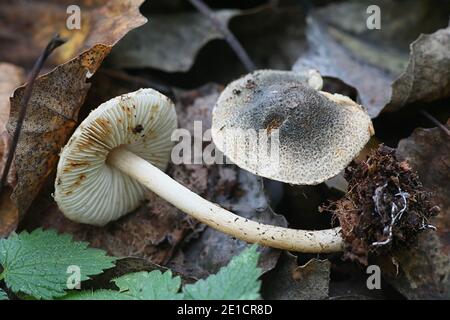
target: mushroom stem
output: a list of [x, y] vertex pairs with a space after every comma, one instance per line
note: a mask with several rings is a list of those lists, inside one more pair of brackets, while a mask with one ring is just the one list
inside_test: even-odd
[[122, 147], [111, 151], [107, 160], [108, 165], [112, 166], [135, 179], [162, 198], [169, 202], [179, 209], [207, 225], [217, 230], [250, 243], [257, 243], [265, 246], [292, 251], [316, 253], [325, 253], [342, 251], [343, 241], [339, 233], [340, 228], [316, 231], [299, 230], [264, 224], [243, 218], [214, 204], [194, 193], [145, 160]]

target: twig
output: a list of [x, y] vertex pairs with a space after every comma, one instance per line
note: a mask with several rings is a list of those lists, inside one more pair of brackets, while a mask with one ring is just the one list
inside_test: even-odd
[[19, 113], [17, 121], [10, 148], [9, 147], [8, 156], [2, 174], [0, 185], [0, 193], [1, 193], [7, 179], [14, 156], [20, 135], [22, 127], [25, 117], [28, 104], [31, 96], [35, 81], [43, 65], [50, 54], [58, 47], [65, 43], [65, 40], [59, 37], [59, 35], [55, 35], [49, 42], [44, 50], [38, 58], [35, 63], [28, 77], [23, 96], [21, 100]]
[[207, 17], [213, 24], [223, 35], [225, 39], [229, 45], [238, 57], [248, 72], [253, 72], [256, 68], [256, 66], [238, 40], [225, 24], [218, 20], [214, 12], [201, 0], [189, 0], [192, 5], [201, 13]]
[[438, 120], [433, 116], [425, 110], [424, 109], [420, 109], [420, 113], [423, 115], [433, 123], [436, 125], [442, 130], [450, 137], [450, 130]]

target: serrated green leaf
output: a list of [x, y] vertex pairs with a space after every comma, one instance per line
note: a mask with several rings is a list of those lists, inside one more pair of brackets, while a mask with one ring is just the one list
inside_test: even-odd
[[100, 289], [95, 291], [72, 291], [65, 296], [59, 299], [63, 300], [136, 300], [131, 296], [117, 291]]
[[222, 268], [217, 274], [209, 277], [205, 280], [201, 280], [194, 284], [185, 286], [182, 293], [179, 293], [181, 282], [180, 277], [172, 277], [172, 273], [169, 271], [162, 273], [158, 270], [150, 272], [139, 272], [125, 275], [112, 281], [118, 286], [120, 291], [106, 290], [72, 292], [61, 299], [68, 300], [126, 300], [130, 299], [143, 300], [158, 300], [162, 299], [167, 300], [190, 299], [200, 300], [201, 299], [220, 299], [224, 300], [243, 299], [255, 300], [261, 298], [259, 293], [261, 284], [258, 279], [261, 275], [261, 271], [257, 266], [259, 254], [256, 250], [257, 246], [255, 245], [246, 250], [238, 256], [233, 258], [227, 267]]
[[67, 300], [150, 300], [178, 300], [182, 298], [182, 294], [179, 293], [181, 282], [181, 277], [172, 277], [171, 271], [167, 271], [162, 273], [158, 270], [150, 272], [138, 272], [125, 275], [113, 280], [113, 281], [118, 287], [120, 291], [106, 290], [72, 292], [61, 299]]
[[171, 271], [167, 271], [163, 273], [157, 269], [151, 272], [140, 272], [129, 274], [113, 280], [119, 288], [121, 292], [125, 293], [140, 300], [174, 300], [181, 299], [181, 294], [178, 293], [181, 285], [181, 277], [173, 277]]
[[0, 290], [0, 300], [8, 300], [8, 296], [7, 296], [6, 292], [1, 289]]
[[14, 234], [6, 239], [0, 239], [0, 264], [4, 267], [3, 276], [8, 287], [15, 292], [22, 292], [38, 298], [49, 299], [62, 296], [66, 294], [68, 280], [71, 275], [69, 267], [79, 268], [81, 281], [89, 279], [90, 276], [101, 273], [105, 269], [113, 267], [115, 258], [107, 256], [103, 250], [88, 248], [87, 242], [73, 242], [71, 235], [59, 235], [52, 230], [37, 229], [30, 233], [24, 231], [18, 235]]
[[238, 256], [234, 257], [227, 266], [222, 268], [217, 274], [209, 276], [207, 279], [198, 281], [194, 284], [186, 285], [183, 290], [185, 299], [194, 300], [254, 300], [261, 298], [259, 294], [261, 283], [258, 279], [261, 275], [261, 270], [257, 266], [259, 254], [256, 250], [258, 246], [254, 245], [244, 251]]

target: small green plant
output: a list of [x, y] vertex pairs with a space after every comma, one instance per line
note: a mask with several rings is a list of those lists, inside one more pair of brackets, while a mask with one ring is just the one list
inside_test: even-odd
[[5, 292], [1, 289], [0, 290], [0, 300], [8, 300], [8, 298]]
[[[182, 286], [180, 277], [173, 277], [171, 271], [162, 272], [157, 270], [150, 272], [138, 272], [125, 275], [111, 281], [117, 286], [118, 290], [107, 290], [103, 289], [92, 291], [68, 290], [69, 266], [76, 266], [80, 272], [80, 281], [84, 281], [106, 269], [113, 267], [116, 258], [107, 256], [105, 252], [98, 249], [88, 248], [88, 244], [84, 242], [76, 242], [68, 235], [59, 235], [55, 231], [38, 229], [30, 233], [26, 232], [11, 235], [8, 239], [0, 239], [0, 264], [3, 270], [0, 276], [0, 280], [4, 280], [9, 289], [19, 295], [27, 295], [37, 299], [98, 300], [178, 300], [221, 299], [225, 300], [246, 299], [259, 299], [261, 270], [257, 266], [259, 255], [256, 244], [245, 250], [238, 256], [234, 257], [226, 267], [221, 268], [219, 272], [195, 283]], [[8, 299], [6, 293], [0, 289], [0, 300]]]
[[88, 280], [91, 276], [101, 273], [106, 269], [113, 267], [116, 258], [107, 256], [103, 250], [88, 248], [87, 242], [75, 242], [70, 235], [60, 235], [51, 230], [37, 229], [30, 233], [25, 231], [19, 234], [12, 234], [8, 239], [0, 239], [0, 264], [3, 269], [0, 278], [4, 280], [8, 288], [17, 293], [26, 294], [38, 299], [50, 299], [66, 295], [69, 266], [76, 266], [80, 271], [80, 281]]
[[204, 280], [200, 280], [193, 284], [186, 285], [181, 289], [181, 277], [173, 277], [171, 271], [167, 271], [163, 273], [157, 270], [150, 272], [139, 272], [125, 275], [113, 280], [119, 290], [75, 291], [62, 298], [64, 299], [77, 300], [155, 300], [159, 299], [172, 300], [209, 300], [213, 299], [224, 300], [260, 299], [259, 291], [261, 284], [258, 279], [261, 275], [261, 271], [257, 266], [258, 259], [259, 255], [256, 250], [256, 246], [252, 246], [231, 260], [228, 266], [224, 267], [216, 274], [210, 276]]

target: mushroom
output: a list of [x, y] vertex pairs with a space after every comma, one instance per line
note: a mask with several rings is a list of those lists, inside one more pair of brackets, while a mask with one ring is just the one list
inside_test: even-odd
[[216, 146], [231, 160], [240, 167], [260, 176], [293, 184], [310, 185], [317, 184], [337, 175], [355, 158], [368, 141], [374, 132], [370, 118], [363, 108], [346, 96], [319, 91], [322, 81], [304, 79], [304, 75], [288, 71], [260, 70], [247, 75], [229, 84], [221, 94], [213, 110], [212, 131], [212, 138]]
[[[212, 138], [217, 148], [238, 166], [260, 176], [292, 184], [311, 185], [317, 184], [335, 176], [345, 168], [360, 152], [374, 133], [372, 122], [365, 109], [346, 96], [319, 91], [322, 87], [322, 77], [311, 71], [301, 73], [288, 71], [260, 70], [249, 74], [229, 84], [221, 94], [213, 110], [212, 127]], [[311, 231], [322, 243], [317, 246], [328, 245], [320, 235], [337, 235], [341, 232], [339, 227], [327, 230]], [[334, 248], [343, 243], [339, 236], [332, 238]], [[309, 231], [296, 230], [299, 233]]]
[[173, 103], [166, 97], [151, 89], [142, 89], [135, 92], [111, 99], [98, 107], [82, 122], [62, 151], [58, 165], [54, 197], [64, 215], [74, 221], [102, 226], [135, 209], [144, 198], [144, 190], [147, 188], [186, 213], [215, 229], [245, 241], [281, 249], [305, 252], [334, 252], [342, 250], [342, 241], [337, 229], [314, 231], [295, 230], [277, 226], [267, 225], [240, 217], [201, 197], [174, 180], [162, 171], [167, 165], [172, 144], [170, 140], [171, 133], [176, 127], [176, 115]]

